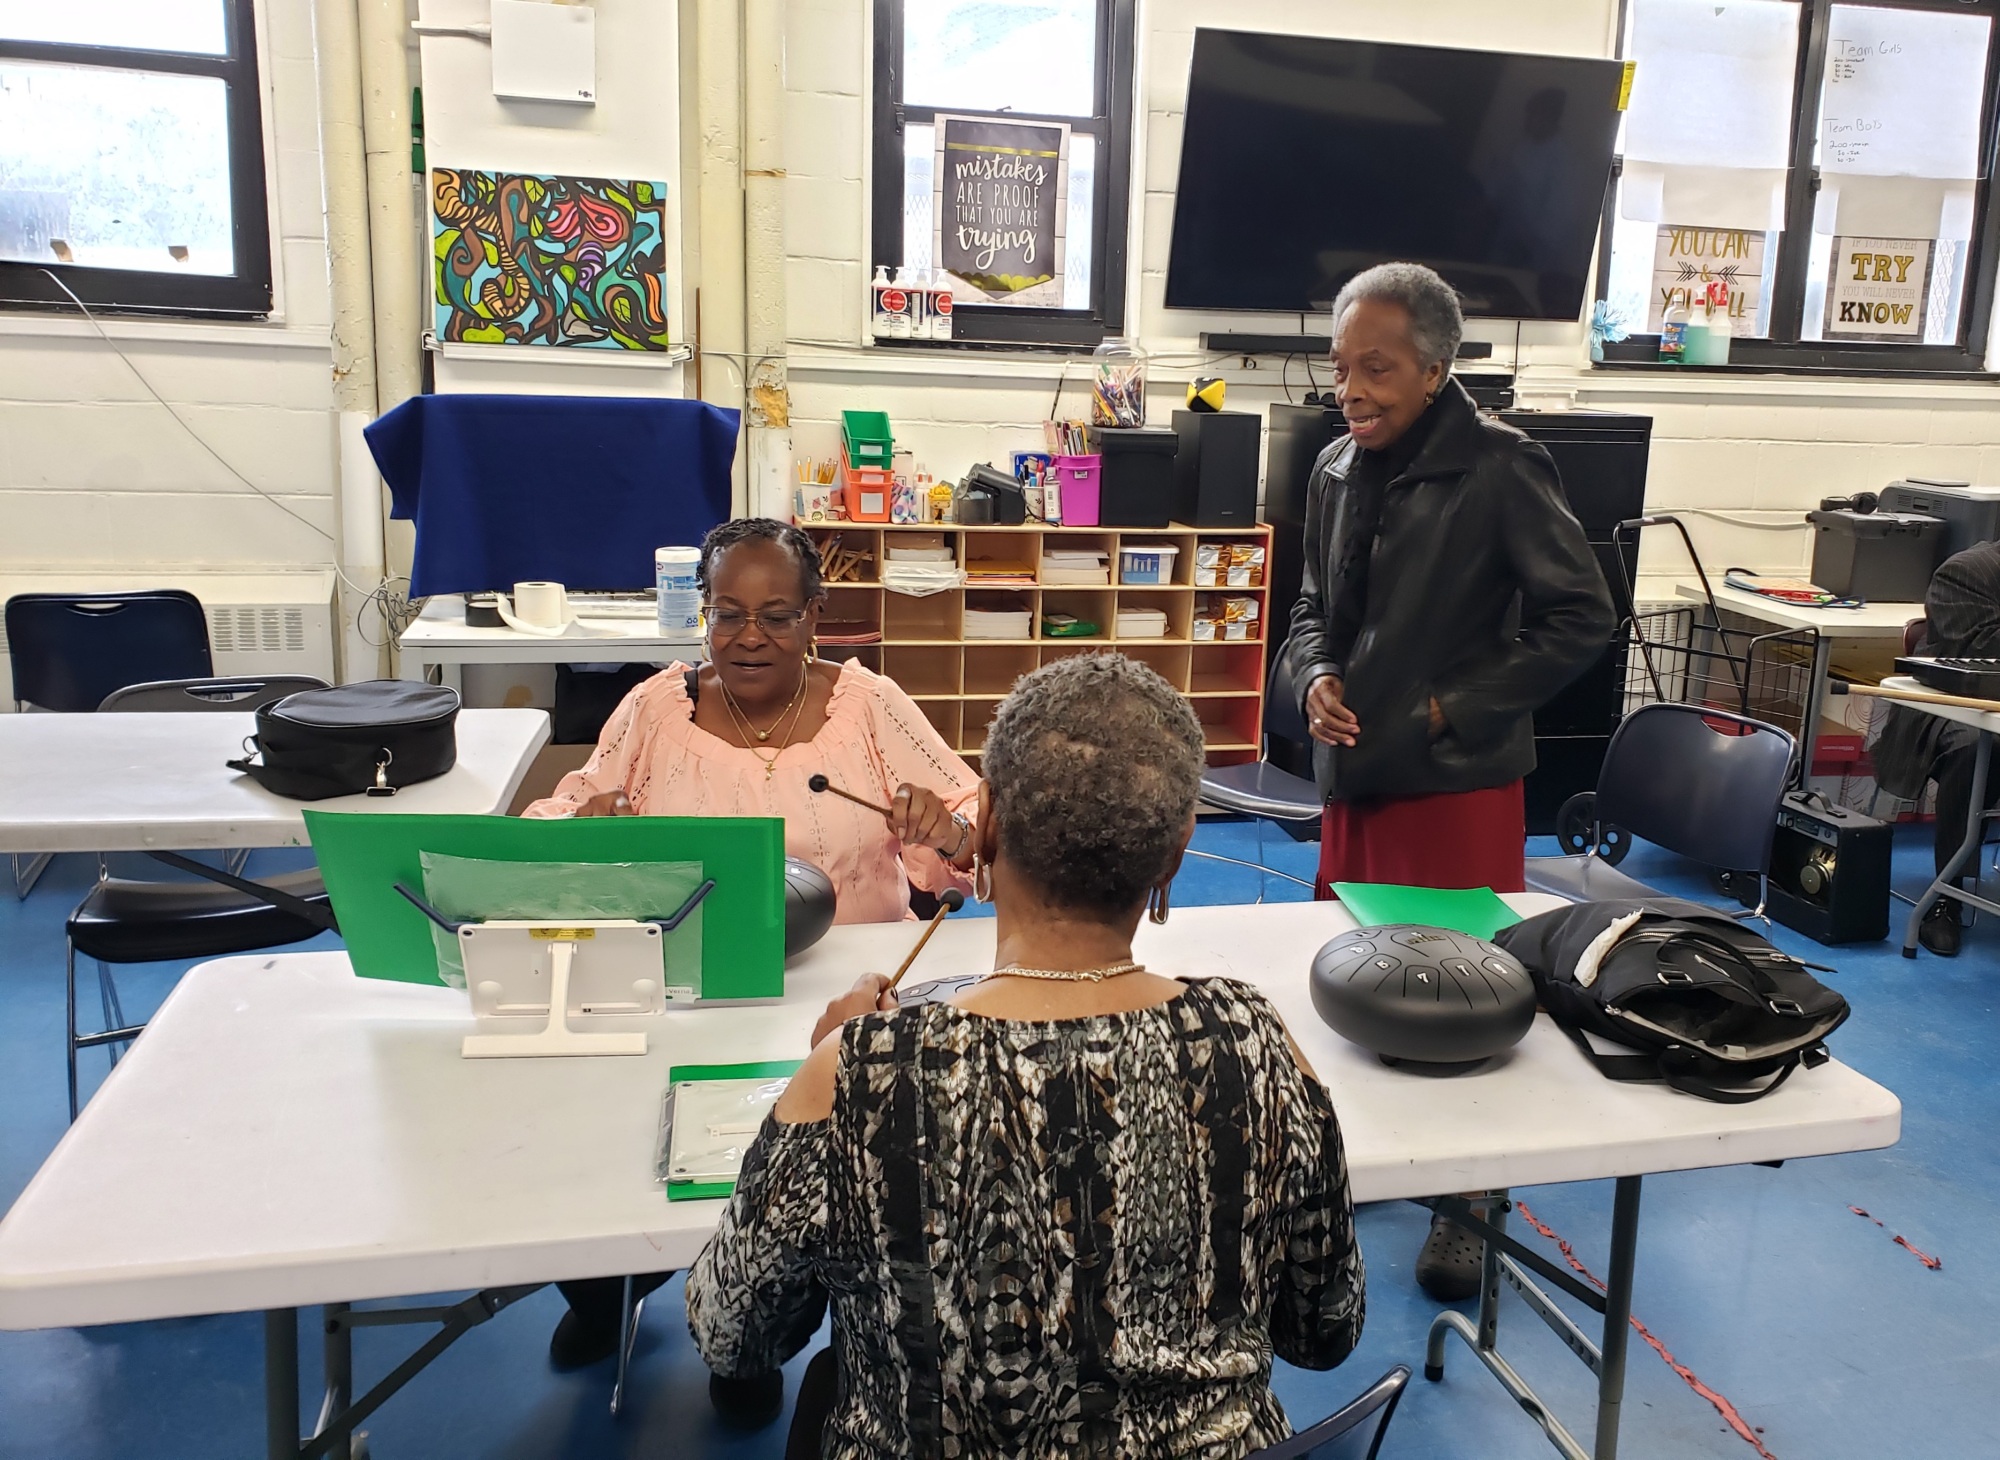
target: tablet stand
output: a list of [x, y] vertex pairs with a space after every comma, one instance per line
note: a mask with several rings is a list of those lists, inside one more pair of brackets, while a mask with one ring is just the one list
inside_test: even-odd
[[649, 1045], [645, 1032], [590, 1031], [573, 1027], [573, 1021], [658, 1015], [669, 999], [693, 999], [694, 991], [663, 987], [661, 940], [680, 926], [717, 884], [709, 878], [669, 918], [570, 920], [558, 924], [521, 920], [458, 921], [446, 918], [402, 882], [395, 885], [398, 892], [458, 940], [474, 1014], [487, 1019], [541, 1018], [541, 1027], [517, 1033], [477, 1033], [464, 1037], [461, 1053], [466, 1058], [644, 1055]]

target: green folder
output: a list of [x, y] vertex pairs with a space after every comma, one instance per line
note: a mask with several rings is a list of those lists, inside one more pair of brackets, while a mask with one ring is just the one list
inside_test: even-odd
[[1407, 924], [1448, 929], [1486, 940], [1498, 931], [1523, 919], [1489, 888], [1463, 889], [1438, 889], [1384, 884], [1334, 883], [1331, 890], [1362, 927]]
[[[676, 1065], [669, 1070], [668, 1089], [683, 1082], [739, 1079], [768, 1079], [795, 1074], [803, 1060], [777, 1060], [723, 1065]], [[734, 1182], [669, 1182], [665, 1183], [668, 1201], [678, 1201], [726, 1198], [733, 1194]], [[670, 1139], [671, 1131], [662, 1131], [662, 1151]]]

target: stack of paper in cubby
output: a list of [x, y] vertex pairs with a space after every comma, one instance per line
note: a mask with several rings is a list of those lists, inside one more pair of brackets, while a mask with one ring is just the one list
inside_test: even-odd
[[1121, 606], [1117, 612], [1115, 633], [1119, 639], [1160, 638], [1166, 637], [1168, 628], [1167, 614], [1163, 610]]
[[1040, 580], [1044, 585], [1083, 586], [1108, 585], [1110, 581], [1107, 553], [1090, 551], [1046, 549], [1041, 559]]
[[1032, 605], [1028, 595], [1016, 593], [969, 593], [963, 613], [963, 637], [968, 640], [1025, 640], [1033, 637]]

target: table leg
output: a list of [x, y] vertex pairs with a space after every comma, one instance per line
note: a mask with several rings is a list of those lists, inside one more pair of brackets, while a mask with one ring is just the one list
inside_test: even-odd
[[1594, 1460], [1616, 1460], [1630, 1330], [1631, 1298], [1635, 1267], [1642, 1177], [1638, 1176], [1620, 1177], [1616, 1183], [1600, 1367]]
[[10, 854], [18, 899], [25, 900], [53, 858], [53, 853], [16, 853]]
[[1811, 675], [1799, 742], [1802, 789], [1809, 785], [1821, 711], [1825, 701], [1829, 677], [1832, 639], [1823, 633], [1816, 637]]
[[1951, 861], [1915, 902], [1908, 920], [1902, 951], [1905, 958], [1914, 958], [1919, 944], [1918, 931], [1931, 906], [1942, 896], [1951, 895], [1945, 889], [1955, 889], [1956, 880], [1968, 862], [1976, 864], [1984, 832], [1985, 803], [1994, 735], [1981, 729], [1978, 733], [1965, 839]]
[[267, 1453], [268, 1460], [296, 1460], [300, 1449], [298, 1366], [297, 1310], [288, 1308], [266, 1311], [264, 1321]]
[[324, 1357], [323, 1362], [324, 1391], [319, 1418], [314, 1427], [315, 1434], [325, 1431], [336, 1417], [345, 1412], [352, 1402], [352, 1327], [345, 1319], [350, 1310], [349, 1303], [327, 1304], [323, 1310]]
[[[1501, 1247], [1494, 1241], [1483, 1242], [1482, 1267], [1477, 1348], [1486, 1353], [1496, 1351], [1503, 1254]], [[1504, 1234], [1507, 1214], [1510, 1204], [1502, 1193], [1499, 1199], [1488, 1203], [1485, 1220], [1494, 1228]]]

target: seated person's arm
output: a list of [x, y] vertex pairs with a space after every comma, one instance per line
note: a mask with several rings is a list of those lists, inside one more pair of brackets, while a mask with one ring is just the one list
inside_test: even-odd
[[607, 720], [595, 750], [583, 767], [562, 777], [550, 796], [529, 804], [521, 813], [526, 819], [635, 814], [635, 809], [627, 798], [627, 789], [644, 747], [650, 744], [649, 722], [655, 710], [647, 681], [631, 689]]
[[821, 1325], [828, 1297], [814, 1276], [813, 1260], [823, 1238], [828, 1134], [826, 1124], [786, 1125], [768, 1117], [746, 1157], [733, 1195], [713, 1237], [687, 1275], [686, 1302], [690, 1330], [699, 1351], [714, 1374], [745, 1379], [772, 1372], [803, 1349]]
[[934, 894], [950, 888], [970, 890], [971, 838], [948, 819], [953, 813], [970, 823], [976, 814], [978, 778], [949, 746], [921, 710], [893, 682], [884, 682], [871, 716], [874, 755], [894, 809], [900, 813], [905, 804], [894, 799], [896, 791], [905, 784], [934, 792], [937, 800], [922, 819], [925, 824], [894, 828], [900, 837], [914, 832], [912, 839], [903, 842], [902, 853], [908, 879], [915, 887]]
[[1299, 1368], [1331, 1369], [1355, 1348], [1363, 1326], [1365, 1273], [1353, 1226], [1353, 1210], [1340, 1131], [1329, 1098], [1317, 1081], [1305, 1076], [1293, 1098], [1281, 1092], [1289, 1107], [1283, 1128], [1316, 1156], [1274, 1228], [1274, 1238], [1282, 1245], [1277, 1290], [1269, 1312], [1274, 1354]]

